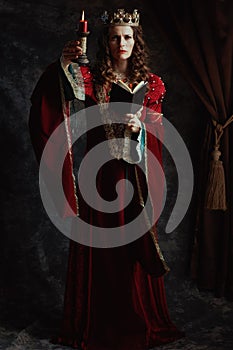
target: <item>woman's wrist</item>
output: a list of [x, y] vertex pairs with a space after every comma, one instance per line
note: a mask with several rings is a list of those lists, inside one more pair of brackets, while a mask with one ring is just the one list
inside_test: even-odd
[[71, 61], [69, 60], [65, 60], [63, 54], [62, 54], [60, 58], [60, 62], [61, 66], [65, 71], [71, 63]]

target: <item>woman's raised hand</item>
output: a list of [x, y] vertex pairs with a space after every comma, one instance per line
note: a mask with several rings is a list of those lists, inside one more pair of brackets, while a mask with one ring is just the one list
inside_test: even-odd
[[82, 53], [82, 48], [78, 45], [81, 43], [77, 40], [73, 40], [66, 43], [63, 49], [62, 54], [62, 58], [63, 64], [65, 67], [69, 65], [72, 61], [77, 59]]

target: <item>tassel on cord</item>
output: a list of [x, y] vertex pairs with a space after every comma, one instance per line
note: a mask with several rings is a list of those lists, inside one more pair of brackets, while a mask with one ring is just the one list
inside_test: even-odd
[[214, 149], [212, 153], [211, 152], [212, 158], [210, 165], [207, 186], [206, 196], [205, 201], [205, 205], [206, 209], [215, 210], [221, 210], [225, 211], [227, 209], [226, 198], [226, 194], [225, 175], [224, 170], [223, 163], [220, 159], [221, 153], [219, 150], [221, 137], [222, 137], [224, 130], [233, 120], [233, 114], [227, 121], [224, 125], [219, 124], [214, 120], [213, 123], [215, 128], [214, 133], [215, 131], [215, 140]]
[[214, 149], [215, 150], [211, 153], [213, 158], [210, 163], [210, 167], [209, 172], [207, 189], [206, 196], [206, 206], [205, 204], [206, 209], [215, 210], [225, 210], [227, 209], [226, 204], [226, 200], [225, 177], [224, 170], [223, 166], [222, 161], [219, 160], [221, 153], [218, 149], [220, 147], [215, 145]]

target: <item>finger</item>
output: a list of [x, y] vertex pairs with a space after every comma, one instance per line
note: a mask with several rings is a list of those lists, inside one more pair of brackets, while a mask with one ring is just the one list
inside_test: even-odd
[[75, 40], [70, 42], [73, 43], [75, 45], [79, 45], [80, 43], [80, 41], [79, 40]]
[[80, 54], [81, 56], [82, 52], [82, 49], [75, 50], [69, 49], [71, 50], [63, 50], [62, 54], [63, 54], [64, 59], [68, 60], [71, 59], [78, 58]]
[[74, 53], [63, 53], [63, 57], [66, 59], [79, 57], [81, 53], [80, 54]]
[[140, 127], [138, 125], [128, 124], [128, 126], [127, 126], [131, 132], [132, 132], [136, 133], [140, 131]]
[[133, 114], [132, 114], [128, 113], [130, 114], [125, 114], [124, 116], [126, 120], [129, 120], [133, 118]]
[[65, 46], [69, 47], [76, 46], [80, 44], [80, 41], [76, 40], [70, 40], [72, 41], [68, 41]]
[[63, 50], [63, 52], [67, 54], [71, 53], [75, 53], [80, 54], [78, 53], [82, 52], [82, 48], [78, 46], [74, 46], [76, 47], [65, 47]]
[[129, 128], [131, 132], [135, 133], [139, 132], [140, 128], [135, 126], [130, 126]]
[[139, 124], [137, 120], [133, 119], [129, 120], [128, 124], [135, 126], [138, 126], [138, 128], [140, 124]]
[[62, 55], [67, 55], [68, 58], [69, 56], [69, 55], [73, 53], [74, 55], [74, 52], [77, 56], [78, 55], [82, 54], [82, 49], [79, 45], [79, 41], [69, 41], [64, 47], [62, 53], [64, 54]]
[[137, 118], [135, 117], [129, 120], [129, 122], [131, 122], [137, 125], [137, 126], [141, 126], [141, 121]]

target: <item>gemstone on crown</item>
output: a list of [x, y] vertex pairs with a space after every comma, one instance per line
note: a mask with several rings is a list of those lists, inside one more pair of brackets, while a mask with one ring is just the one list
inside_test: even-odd
[[101, 20], [105, 23], [103, 24], [108, 24], [112, 26], [117, 25], [121, 25], [138, 26], [139, 24], [140, 15], [137, 9], [134, 9], [132, 13], [127, 12], [123, 9], [117, 9], [116, 12], [110, 13], [109, 14], [106, 10], [104, 13], [101, 17]]

